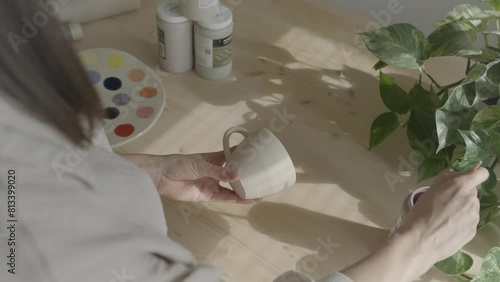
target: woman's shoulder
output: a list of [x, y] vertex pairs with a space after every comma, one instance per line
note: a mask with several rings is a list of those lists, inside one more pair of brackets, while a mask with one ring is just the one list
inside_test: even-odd
[[[67, 139], [63, 134], [53, 127], [28, 112], [20, 105], [16, 101], [0, 92], [0, 156], [20, 159], [24, 156], [30, 157], [35, 156], [43, 157], [49, 155], [52, 159], [56, 153], [62, 151], [67, 151], [68, 147], [76, 150], [76, 146]], [[111, 151], [107, 138], [101, 126], [94, 131], [94, 138], [92, 146], [101, 147], [109, 151]]]

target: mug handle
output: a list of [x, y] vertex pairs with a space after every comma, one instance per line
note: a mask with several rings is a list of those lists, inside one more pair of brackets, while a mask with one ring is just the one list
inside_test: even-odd
[[230, 136], [234, 133], [238, 133], [242, 134], [245, 138], [247, 138], [249, 134], [248, 130], [245, 129], [241, 127], [231, 127], [233, 128], [229, 128], [225, 133], [223, 139], [223, 147], [225, 156], [227, 161], [229, 161], [229, 158], [231, 154], [229, 142], [230, 140]]

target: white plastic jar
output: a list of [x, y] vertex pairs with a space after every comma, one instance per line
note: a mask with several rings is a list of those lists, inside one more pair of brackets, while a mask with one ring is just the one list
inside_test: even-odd
[[401, 224], [403, 220], [415, 205], [419, 197], [424, 193], [431, 187], [427, 186], [419, 188], [410, 194], [404, 199], [400, 213], [395, 225], [391, 231], [389, 236], [390, 238]]
[[180, 0], [181, 9], [181, 13], [186, 17], [194, 21], [203, 21], [208, 20], [216, 16], [219, 11], [220, 4], [219, 0]]
[[159, 4], [157, 11], [157, 19], [160, 63], [161, 67], [166, 71], [174, 73], [182, 73], [190, 71], [193, 67], [194, 62], [193, 41], [193, 22], [187, 18], [181, 15], [179, 2], [174, 0], [175, 1], [167, 1]]
[[233, 65], [232, 56], [233, 16], [231, 10], [224, 6], [220, 6], [220, 13], [208, 21], [204, 21], [196, 22], [194, 29], [195, 55], [195, 71], [202, 78], [210, 80], [219, 80], [227, 78], [231, 74]]
[[63, 23], [62, 26], [65, 37], [70, 41], [77, 41], [82, 39], [83, 37], [83, 31], [81, 26], [79, 23], [69, 22], [67, 23]]

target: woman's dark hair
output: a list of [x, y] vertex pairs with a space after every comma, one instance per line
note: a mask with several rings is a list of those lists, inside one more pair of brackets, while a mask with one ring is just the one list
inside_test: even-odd
[[102, 107], [98, 96], [71, 45], [65, 37], [57, 18], [58, 6], [61, 1], [49, 0], [0, 0], [0, 93], [11, 97], [20, 104], [29, 113], [53, 126], [75, 144], [81, 145], [90, 141], [92, 133], [102, 114]]

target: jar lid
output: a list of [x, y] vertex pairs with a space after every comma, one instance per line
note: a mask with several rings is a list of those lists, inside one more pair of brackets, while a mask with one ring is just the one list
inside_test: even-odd
[[225, 28], [229, 26], [230, 26], [233, 21], [233, 17], [232, 13], [230, 9], [220, 4], [218, 13], [210, 20], [208, 21], [199, 21], [198, 24], [203, 27], [208, 29], [217, 30]]
[[83, 38], [83, 31], [81, 26], [79, 23], [75, 23], [71, 22], [72, 23], [66, 23], [65, 26], [70, 34], [73, 40], [73, 41], [77, 41]]
[[158, 5], [157, 12], [158, 17], [162, 20], [166, 22], [173, 23], [180, 23], [188, 21], [189, 19], [185, 17], [181, 14], [179, 2], [174, 0], [175, 1], [169, 0], [171, 1], [165, 1]]

